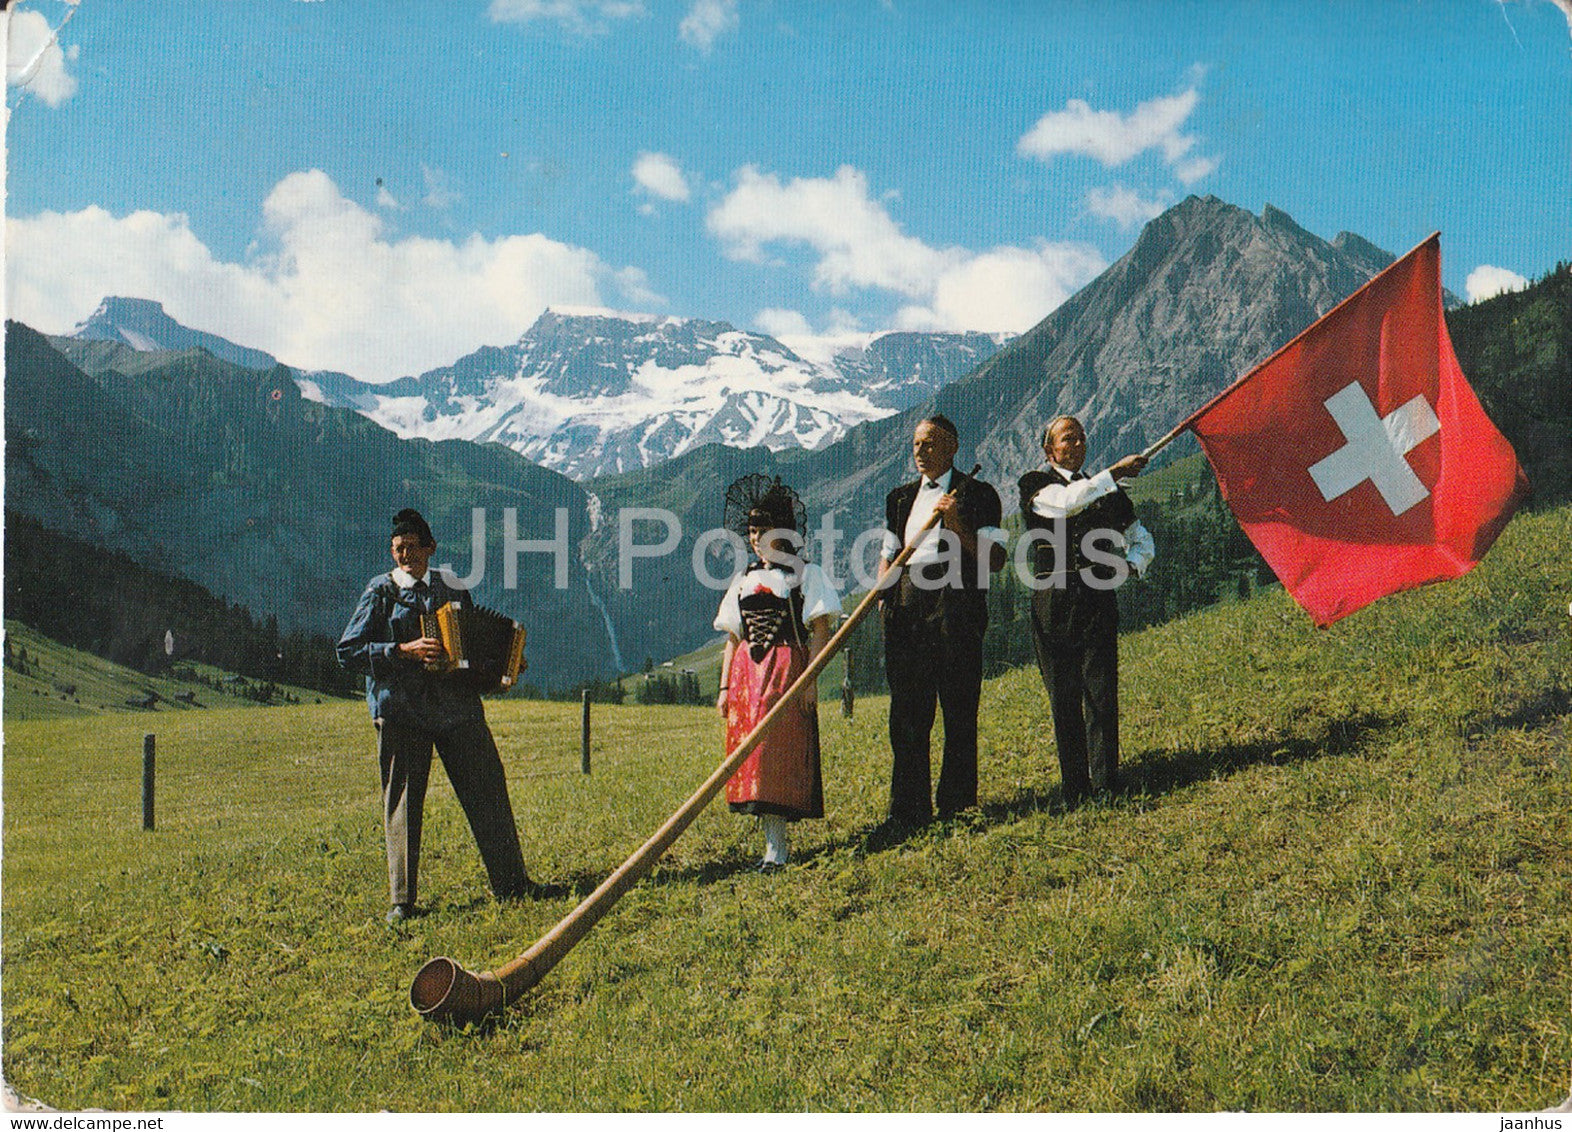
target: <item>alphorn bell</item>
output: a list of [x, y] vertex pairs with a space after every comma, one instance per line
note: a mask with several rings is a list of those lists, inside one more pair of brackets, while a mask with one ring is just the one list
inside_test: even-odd
[[[909, 546], [905, 546], [814, 660], [738, 746], [658, 830], [582, 902], [522, 955], [492, 972], [472, 973], [447, 956], [434, 958], [421, 967], [410, 988], [411, 1006], [426, 1019], [458, 1025], [482, 1019], [506, 1007], [540, 982], [632, 885], [652, 870], [661, 855], [674, 842], [744, 762], [776, 720], [818, 676], [897, 575], [927, 533], [942, 519], [937, 510]], [[972, 468], [972, 478], [980, 471], [980, 464]], [[956, 484], [945, 495], [955, 496]]]

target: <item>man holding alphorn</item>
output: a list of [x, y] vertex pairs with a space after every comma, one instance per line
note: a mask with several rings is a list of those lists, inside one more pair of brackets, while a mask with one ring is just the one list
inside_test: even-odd
[[[899, 826], [927, 823], [936, 809], [942, 819], [977, 804], [977, 717], [982, 675], [982, 646], [987, 624], [987, 576], [1005, 564], [1005, 534], [1000, 528], [1002, 505], [994, 487], [953, 467], [960, 440], [954, 423], [936, 414], [918, 423], [913, 435], [913, 460], [920, 477], [893, 490], [887, 497], [882, 563], [887, 570], [904, 546], [923, 540], [882, 596], [886, 670], [891, 696], [889, 722], [892, 762], [889, 821]], [[943, 710], [945, 741], [937, 790], [930, 800], [929, 734], [938, 708]], [[922, 527], [937, 512], [940, 524], [926, 533]]]

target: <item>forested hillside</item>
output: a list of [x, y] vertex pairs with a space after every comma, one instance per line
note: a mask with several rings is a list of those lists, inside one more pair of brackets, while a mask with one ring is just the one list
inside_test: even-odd
[[359, 689], [359, 680], [337, 666], [331, 637], [299, 631], [281, 632], [276, 617], [259, 618], [242, 606], [224, 601], [196, 583], [150, 569], [125, 553], [101, 549], [49, 530], [32, 519], [8, 510], [5, 515], [4, 585], [6, 614], [52, 639], [149, 674], [165, 673], [176, 662], [195, 660], [245, 676], [349, 696]]

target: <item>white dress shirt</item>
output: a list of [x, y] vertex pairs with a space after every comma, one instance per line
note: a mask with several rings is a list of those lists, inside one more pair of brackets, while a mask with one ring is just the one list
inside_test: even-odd
[[[1035, 514], [1051, 520], [1068, 518], [1084, 510], [1097, 500], [1117, 490], [1118, 486], [1110, 470], [1105, 469], [1093, 476], [1087, 477], [1049, 461], [1049, 466], [1073, 482], [1066, 484], [1050, 483], [1034, 495], [1031, 501], [1031, 509]], [[1138, 518], [1121, 532], [1125, 559], [1139, 577], [1143, 577], [1155, 556], [1155, 541]]]
[[[911, 544], [930, 519], [941, 496], [949, 490], [955, 471], [953, 467], [932, 481], [925, 476], [918, 488], [901, 540], [891, 530], [885, 532], [881, 553], [886, 562], [894, 560], [905, 546]], [[936, 534], [924, 540], [908, 561], [908, 565], [917, 566], [941, 562], [940, 546], [941, 540]], [[975, 532], [980, 544], [984, 538], [998, 545], [1005, 545], [1009, 539], [1007, 533], [999, 527], [983, 527]]]

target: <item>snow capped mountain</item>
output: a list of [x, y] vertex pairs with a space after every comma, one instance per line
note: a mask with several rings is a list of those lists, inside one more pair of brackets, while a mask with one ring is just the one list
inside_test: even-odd
[[921, 403], [951, 381], [966, 374], [999, 350], [1012, 336], [1004, 334], [962, 333], [889, 332], [877, 334], [786, 340], [801, 356], [834, 372], [822, 388], [844, 387], [856, 388], [882, 408], [897, 412]]
[[[701, 445], [818, 449], [839, 439], [851, 427], [919, 404], [993, 355], [1007, 339], [1002, 335], [899, 332], [782, 340], [738, 329], [725, 322], [579, 309], [550, 308], [511, 346], [485, 346], [447, 366], [379, 386], [329, 371], [296, 371], [296, 382], [307, 399], [353, 409], [402, 437], [500, 442], [543, 465], [578, 480], [650, 467]], [[279, 363], [270, 355], [179, 324], [157, 302], [111, 296], [70, 337], [121, 342], [139, 351], [203, 348], [217, 356], [251, 368], [267, 369]]]
[[308, 373], [300, 381], [306, 397], [355, 408], [403, 437], [500, 441], [533, 461], [580, 480], [653, 466], [702, 444], [818, 449], [838, 439], [851, 427], [916, 403], [997, 351], [1003, 339], [987, 335], [891, 334], [860, 341], [814, 343], [819, 359], [811, 361], [778, 340], [715, 321], [552, 309], [544, 313], [512, 347], [484, 347], [452, 364], [387, 386], [318, 382]]

